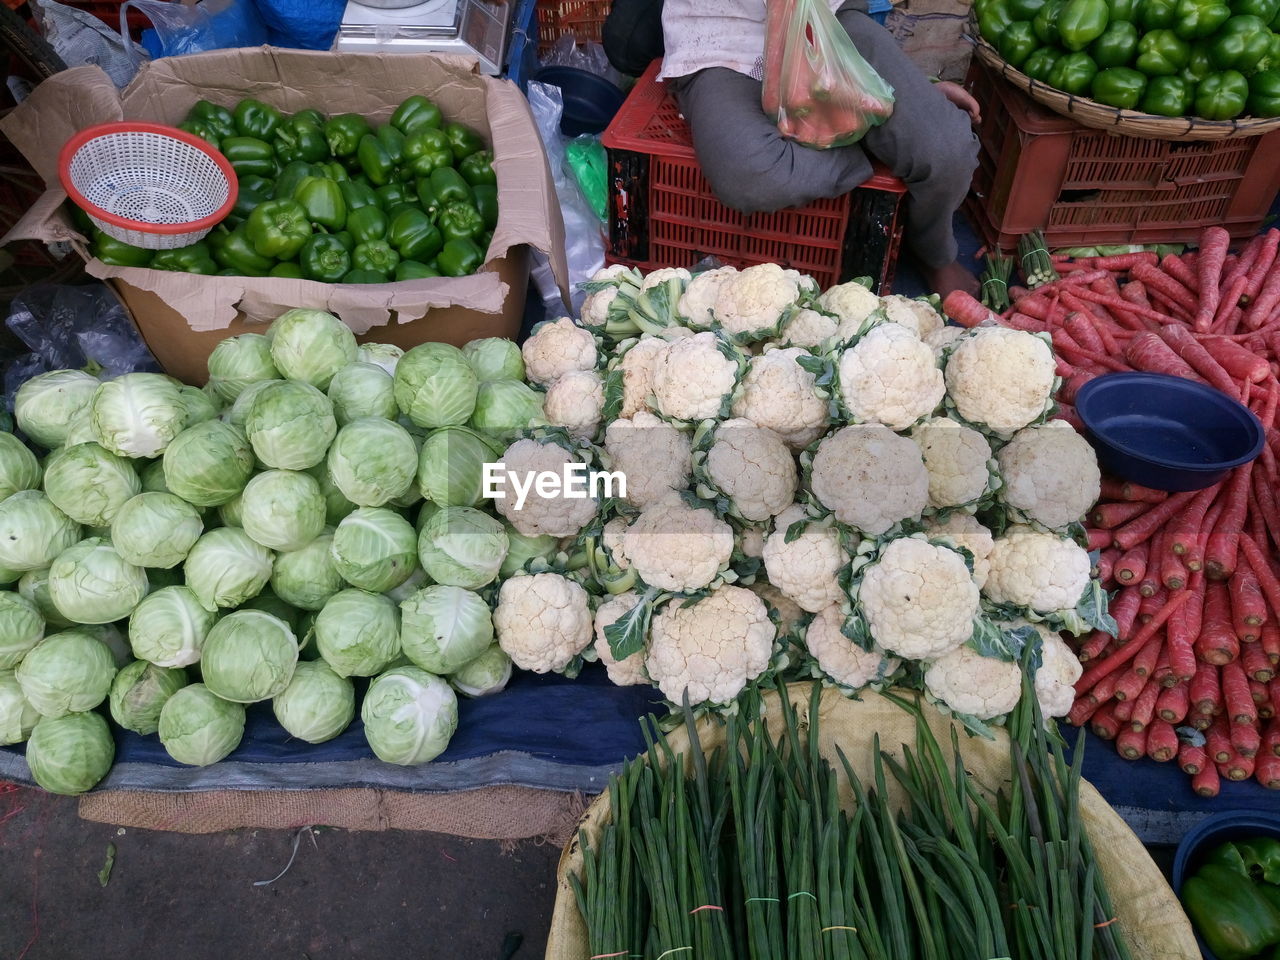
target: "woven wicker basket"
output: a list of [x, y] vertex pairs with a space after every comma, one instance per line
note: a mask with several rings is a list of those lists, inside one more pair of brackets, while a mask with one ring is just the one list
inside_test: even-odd
[[1226, 121], [1214, 121], [1193, 117], [1166, 117], [1112, 107], [1087, 98], [1064, 93], [1030, 77], [1009, 65], [989, 43], [977, 35], [976, 29], [970, 20], [969, 33], [981, 61], [1041, 104], [1085, 126], [1137, 138], [1172, 140], [1215, 140], [1258, 136], [1280, 129], [1280, 118], [1254, 118], [1244, 117]]

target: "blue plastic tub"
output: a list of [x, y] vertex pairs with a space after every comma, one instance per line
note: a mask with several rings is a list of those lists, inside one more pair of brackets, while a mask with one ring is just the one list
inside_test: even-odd
[[1229, 470], [1252, 461], [1259, 455], [1266, 437], [1260, 422], [1246, 407], [1220, 391], [1203, 384], [1173, 376], [1148, 373], [1118, 373], [1095, 378], [1079, 390], [1075, 406], [1102, 465], [1108, 472], [1127, 480], [1160, 490], [1181, 491], [1203, 489], [1223, 478]]
[[543, 68], [534, 75], [534, 81], [560, 87], [564, 106], [560, 127], [562, 133], [569, 137], [602, 133], [621, 107], [625, 99], [623, 91], [611, 82], [602, 77], [582, 69], [558, 65]]

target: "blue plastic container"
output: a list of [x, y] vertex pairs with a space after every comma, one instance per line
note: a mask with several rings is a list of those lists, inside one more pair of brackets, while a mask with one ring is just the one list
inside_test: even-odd
[[[1271, 815], [1256, 811], [1236, 811], [1212, 815], [1203, 820], [1184, 837], [1177, 849], [1173, 866], [1172, 878], [1174, 891], [1180, 896], [1183, 882], [1197, 871], [1203, 858], [1223, 843], [1257, 837], [1272, 837], [1280, 839], [1280, 815]], [[1197, 933], [1197, 940], [1205, 960], [1217, 960], [1216, 956], [1209, 950]]]
[[550, 66], [540, 70], [532, 77], [535, 81], [559, 87], [562, 92], [564, 108], [560, 126], [561, 132], [568, 137], [602, 133], [624, 103], [625, 95], [621, 89], [604, 78], [585, 70], [563, 66]]
[[538, 68], [537, 54], [538, 40], [538, 28], [536, 14], [537, 0], [518, 0], [515, 10], [511, 41], [508, 48], [508, 55], [506, 77], [516, 84], [522, 92], [526, 91], [528, 80]]
[[1078, 392], [1075, 406], [1104, 469], [1118, 477], [1160, 490], [1181, 491], [1203, 489], [1223, 478], [1227, 472], [1258, 457], [1266, 438], [1260, 422], [1245, 406], [1215, 388], [1175, 376], [1147, 373], [1118, 373], [1099, 377], [1085, 384]]

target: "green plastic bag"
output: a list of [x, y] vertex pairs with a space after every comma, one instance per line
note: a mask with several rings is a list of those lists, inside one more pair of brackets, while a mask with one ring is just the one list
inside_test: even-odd
[[603, 221], [607, 212], [607, 164], [606, 153], [597, 136], [582, 135], [569, 142], [565, 147], [566, 164], [594, 213]]

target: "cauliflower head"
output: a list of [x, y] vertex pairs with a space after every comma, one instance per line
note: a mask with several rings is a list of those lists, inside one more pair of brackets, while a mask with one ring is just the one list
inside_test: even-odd
[[1100, 473], [1095, 453], [1091, 445], [1066, 422], [1055, 420], [1021, 429], [999, 452], [998, 461], [1004, 485], [999, 494], [1002, 501], [1024, 518], [1059, 531], [1079, 520], [1097, 500], [1100, 492]]
[[840, 631], [845, 617], [838, 602], [824, 608], [812, 619], [805, 632], [805, 646], [823, 673], [837, 684], [850, 690], [858, 690], [871, 683], [883, 680], [895, 672], [901, 663], [899, 659], [885, 656], [879, 649], [863, 650]]
[[652, 374], [652, 390], [658, 412], [665, 417], [676, 420], [691, 421], [723, 417], [740, 380], [744, 361], [722, 338], [711, 332], [703, 332], [670, 343], [654, 363]]
[[791, 309], [801, 297], [807, 286], [801, 287], [804, 278], [773, 263], [752, 265], [733, 275], [719, 285], [712, 312], [724, 333], [737, 342], [746, 343], [767, 339], [776, 335]]
[[847, 339], [857, 335], [865, 321], [881, 307], [880, 298], [866, 287], [859, 283], [850, 281], [830, 288], [818, 297], [817, 304], [825, 311], [836, 316], [840, 320], [837, 335], [840, 339]]
[[938, 657], [925, 670], [924, 681], [927, 692], [954, 713], [968, 715], [980, 720], [992, 720], [1008, 713], [1017, 705], [1021, 695], [1021, 670], [1018, 663], [983, 656], [968, 646], [961, 646]]
[[985, 595], [993, 602], [1045, 613], [1074, 609], [1089, 583], [1091, 563], [1087, 552], [1072, 540], [1050, 533], [1042, 533], [1025, 526], [1013, 526], [996, 539], [990, 555], [990, 568], [984, 590]]
[[1040, 624], [1028, 624], [1023, 620], [1010, 625], [1015, 626], [1033, 626], [1042, 637], [1042, 662], [1033, 679], [1035, 694], [1045, 718], [1066, 716], [1070, 711], [1075, 699], [1074, 685], [1083, 674], [1083, 666], [1059, 634]]
[[603, 545], [609, 552], [615, 565], [621, 570], [628, 570], [630, 565], [624, 551], [622, 538], [629, 524], [629, 520], [622, 516], [615, 516], [603, 525], [601, 536]]
[[[539, 494], [534, 479], [541, 472], [552, 472], [563, 477], [566, 466], [581, 462], [557, 443], [542, 443], [525, 437], [507, 447], [500, 462], [496, 488], [501, 495], [495, 498], [495, 508], [520, 533], [526, 536], [546, 535], [564, 537], [575, 535], [594, 518], [598, 504], [594, 499], [569, 497], [562, 489], [550, 497]], [[528, 484], [523, 504], [519, 499], [517, 487]], [[508, 472], [517, 475], [514, 482], [507, 476]]]
[[672, 491], [684, 489], [690, 484], [692, 468], [692, 441], [689, 434], [645, 411], [637, 411], [631, 418], [615, 420], [605, 430], [604, 447], [611, 461], [610, 469], [621, 472], [626, 479], [625, 501], [642, 509]]
[[597, 362], [597, 350], [595, 338], [590, 331], [578, 325], [569, 316], [538, 324], [521, 349], [528, 379], [535, 384], [547, 386], [568, 372], [593, 370]]
[[774, 531], [765, 541], [762, 557], [769, 581], [802, 609], [810, 613], [817, 613], [831, 605], [840, 603], [844, 595], [839, 582], [840, 572], [851, 559], [841, 544], [839, 532], [830, 524], [810, 523], [799, 537], [790, 543], [786, 542], [787, 529], [793, 524], [808, 518], [802, 505], [792, 505], [775, 518]]
[[706, 588], [727, 568], [733, 552], [734, 536], [732, 528], [709, 509], [692, 507], [674, 492], [646, 507], [621, 536], [623, 552], [640, 577], [647, 585], [663, 590], [686, 593]]
[[645, 669], [645, 651], [639, 651], [618, 662], [614, 657], [604, 631], [607, 626], [611, 625], [640, 602], [640, 595], [634, 592], [627, 592], [609, 598], [596, 609], [594, 620], [595, 649], [612, 683], [620, 686], [649, 684], [649, 679]]
[[593, 637], [593, 619], [587, 593], [578, 583], [556, 573], [540, 573], [532, 576], [517, 576], [503, 582], [499, 590], [493, 621], [498, 643], [517, 667], [537, 673], [562, 672], [590, 645]]
[[773, 350], [751, 358], [739, 392], [732, 405], [732, 415], [737, 418], [744, 418], [777, 434], [793, 450], [803, 450], [824, 432], [830, 420], [827, 401], [818, 393], [815, 375], [804, 369], [798, 362], [799, 358], [809, 355], [807, 351], [795, 347]]
[[934, 352], [936, 358], [941, 360], [947, 348], [963, 336], [968, 330], [958, 326], [944, 326], [922, 338]]
[[911, 431], [911, 437], [920, 447], [929, 476], [929, 506], [939, 509], [962, 506], [979, 500], [987, 493], [992, 480], [989, 466], [992, 456], [990, 444], [981, 433], [946, 417], [935, 417], [921, 423]]
[[655, 337], [642, 337], [626, 350], [611, 371], [610, 384], [618, 380], [617, 388], [621, 393], [621, 400], [618, 418], [630, 418], [638, 411], [654, 412], [651, 400], [653, 389], [653, 372], [668, 346], [668, 340]]
[[1003, 439], [1044, 416], [1051, 405], [1056, 373], [1056, 364], [1050, 347], [1041, 337], [1027, 332], [1000, 327], [986, 327], [973, 330], [958, 340], [946, 362], [945, 377], [947, 392], [958, 413], [968, 422], [985, 427]]
[[678, 302], [678, 314], [687, 321], [688, 326], [696, 330], [711, 330], [715, 323], [714, 309], [717, 297], [723, 284], [738, 273], [737, 269], [731, 266], [724, 266], [716, 269], [704, 271], [694, 275]]
[[757, 579], [748, 588], [768, 604], [777, 615], [779, 637], [799, 636], [807, 613], [775, 586], [766, 580]]
[[888, 321], [902, 326], [911, 331], [923, 341], [943, 328], [944, 319], [927, 301], [909, 298], [894, 294], [879, 299]]
[[604, 402], [604, 392], [603, 381], [595, 371], [570, 371], [548, 386], [544, 403], [544, 416], [550, 424], [565, 427], [572, 435], [585, 439], [592, 439], [600, 427]]
[[925, 531], [930, 539], [942, 539], [951, 541], [954, 545], [968, 550], [973, 557], [973, 578], [980, 590], [985, 585], [989, 570], [989, 557], [994, 545], [994, 535], [973, 516], [966, 513], [952, 512], [945, 521], [940, 521], [935, 517], [927, 518]]
[[966, 642], [973, 634], [973, 622], [980, 610], [980, 595], [963, 557], [956, 550], [912, 537], [893, 540], [885, 546], [876, 562], [867, 567], [858, 591], [858, 600], [872, 637], [886, 651], [908, 659], [927, 660], [940, 656]]
[[619, 295], [619, 289], [616, 285], [592, 292], [585, 297], [581, 310], [580, 317], [581, 324], [585, 327], [593, 329], [606, 327], [610, 319], [610, 313]]
[[946, 391], [942, 372], [938, 367], [931, 349], [907, 329], [896, 324], [884, 323], [873, 328], [854, 345], [841, 353], [838, 362], [839, 393], [842, 403], [853, 419], [862, 422], [880, 422], [895, 431], [903, 430], [934, 411], [942, 401]]
[[[796, 464], [791, 452], [776, 434], [745, 419], [737, 418], [720, 422], [708, 435], [710, 446], [695, 453], [695, 466], [700, 482], [699, 493], [708, 497], [720, 494], [730, 499], [732, 513], [750, 522], [764, 521], [785, 509], [794, 502], [798, 484]], [[709, 494], [703, 494], [701, 483], [710, 488]]]
[[919, 518], [927, 505], [929, 477], [920, 449], [910, 438], [899, 436], [882, 424], [864, 424], [841, 428], [820, 441], [809, 463], [808, 484], [813, 496], [840, 521], [869, 536], [882, 536], [900, 521]]
[[668, 700], [679, 704], [687, 692], [690, 704], [729, 702], [770, 667], [776, 631], [764, 601], [750, 590], [725, 584], [689, 606], [674, 601], [667, 603], [652, 620], [650, 644], [646, 665], [650, 676]]
[[836, 335], [838, 327], [837, 319], [828, 314], [808, 307], [793, 313], [782, 329], [778, 342], [783, 346], [799, 347], [814, 350], [820, 349], [825, 342]]

